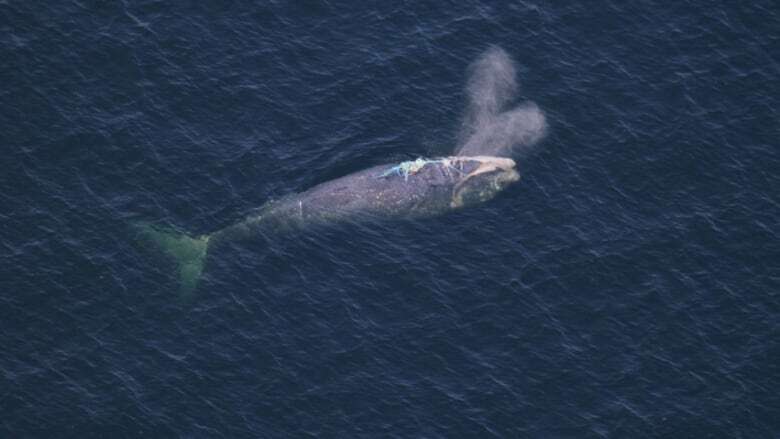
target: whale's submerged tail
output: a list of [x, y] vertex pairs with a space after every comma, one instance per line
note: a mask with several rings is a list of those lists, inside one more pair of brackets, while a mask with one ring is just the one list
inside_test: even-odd
[[143, 239], [153, 243], [176, 262], [178, 269], [178, 277], [181, 295], [185, 297], [191, 294], [196, 288], [205, 264], [209, 243], [209, 235], [192, 237], [172, 229], [155, 226], [148, 224], [136, 224], [136, 228]]

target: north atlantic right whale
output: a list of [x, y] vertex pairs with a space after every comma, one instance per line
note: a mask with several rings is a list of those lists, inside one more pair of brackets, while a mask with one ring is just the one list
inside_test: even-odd
[[208, 234], [193, 236], [147, 224], [136, 225], [140, 235], [154, 243], [177, 262], [181, 293], [191, 293], [197, 285], [209, 253], [224, 243], [249, 238], [260, 234], [277, 233], [319, 225], [358, 220], [363, 217], [400, 218], [424, 218], [488, 201], [520, 178], [515, 162], [510, 156], [516, 147], [534, 144], [543, 137], [547, 126], [544, 115], [534, 103], [525, 102], [508, 111], [505, 107], [514, 99], [517, 90], [515, 66], [504, 50], [493, 46], [482, 54], [472, 66], [470, 79], [467, 87], [469, 104], [464, 123], [461, 141], [453, 156], [415, 160], [376, 166], [317, 185], [304, 192], [269, 202], [237, 223]]
[[377, 166], [320, 184], [304, 192], [270, 202], [234, 225], [200, 236], [192, 236], [147, 224], [137, 226], [142, 235], [154, 242], [177, 262], [182, 293], [189, 293], [196, 287], [209, 251], [227, 242], [251, 238], [261, 234], [279, 234], [287, 231], [341, 222], [358, 220], [362, 217], [387, 218], [425, 218], [490, 200], [520, 177], [514, 161], [510, 158], [483, 156], [464, 157], [453, 156], [434, 159], [419, 159], [395, 164]]

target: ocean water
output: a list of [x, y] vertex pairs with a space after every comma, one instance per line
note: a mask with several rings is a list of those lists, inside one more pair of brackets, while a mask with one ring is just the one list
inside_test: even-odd
[[[768, 438], [780, 435], [780, 222], [780, 9], [775, 2], [548, 2], [310, 2], [0, 2], [0, 437], [543, 437], [547, 438], [640, 437]], [[500, 46], [517, 62], [521, 100], [532, 100], [545, 112], [549, 128], [546, 137], [516, 158], [523, 180], [487, 204], [435, 218], [340, 225], [284, 236], [261, 236], [211, 254], [194, 298], [180, 299], [171, 265], [140, 247], [128, 224], [146, 220], [199, 234], [226, 227], [265, 202], [380, 163], [450, 154], [456, 148], [467, 101], [466, 83], [470, 64], [490, 46]]]

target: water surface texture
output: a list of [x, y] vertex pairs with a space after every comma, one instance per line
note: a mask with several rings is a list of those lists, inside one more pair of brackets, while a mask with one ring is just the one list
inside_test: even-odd
[[[126, 1], [0, 2], [0, 433], [1, 437], [560, 437], [775, 437], [780, 429], [780, 221], [780, 10], [775, 2], [642, 2], [507, 2], [188, 2]], [[194, 299], [179, 298], [173, 266], [137, 241], [128, 224], [141, 220], [200, 234], [230, 225], [263, 203], [378, 164], [451, 154], [460, 142], [468, 99], [468, 66], [494, 44], [516, 60], [520, 91], [514, 102], [534, 101], [547, 115], [547, 136], [517, 157], [522, 180], [487, 204], [435, 218], [343, 224], [284, 236], [266, 236], [224, 247], [210, 255]]]

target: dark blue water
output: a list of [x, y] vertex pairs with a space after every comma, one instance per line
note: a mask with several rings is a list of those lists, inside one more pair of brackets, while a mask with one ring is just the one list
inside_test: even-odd
[[[421, 2], [260, 2], [33, 2], [2, 1], [0, 15], [0, 437], [714, 437], [768, 438], [780, 432], [780, 222], [780, 10], [774, 2], [605, 2], [600, 4]], [[550, 134], [517, 162], [524, 180], [484, 206], [431, 219], [333, 227], [282, 237], [265, 236], [212, 254], [194, 300], [180, 301], [171, 267], [139, 247], [127, 225], [141, 219], [204, 234], [228, 225], [264, 202], [376, 164], [453, 152], [465, 104], [468, 65], [492, 44], [501, 46], [518, 62], [522, 99], [534, 100], [547, 114]]]

